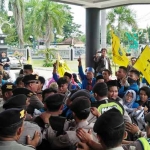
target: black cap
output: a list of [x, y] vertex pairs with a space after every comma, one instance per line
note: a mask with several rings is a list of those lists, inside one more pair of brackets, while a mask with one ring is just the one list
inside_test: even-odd
[[67, 72], [66, 73], [65, 71], [64, 76], [68, 76], [66, 77], [72, 78], [72, 74], [71, 74]]
[[11, 91], [15, 89], [16, 87], [13, 83], [9, 82], [5, 83], [4, 86], [3, 84], [1, 88], [2, 92], [9, 91]]
[[65, 95], [57, 93], [56, 93], [52, 95], [51, 95], [44, 100], [45, 103], [48, 109], [52, 111], [55, 110], [63, 104], [63, 102]]
[[77, 98], [81, 96], [84, 96], [90, 99], [91, 97], [91, 96], [89, 92], [90, 91], [88, 91], [84, 89], [80, 90], [79, 90], [75, 92], [75, 93], [71, 95], [70, 100], [72, 101]]
[[25, 116], [25, 110], [21, 108], [22, 109], [15, 108], [10, 109], [6, 110], [1, 113], [0, 114], [0, 128], [6, 128], [14, 126], [23, 121], [23, 120]]
[[100, 79], [104, 79], [102, 75], [98, 75], [97, 77], [96, 75], [96, 81]]
[[119, 84], [118, 86], [118, 81], [116, 80], [111, 80], [107, 82], [106, 83], [108, 87], [113, 86], [117, 86], [118, 88]]
[[27, 98], [24, 94], [20, 94], [15, 96], [14, 96], [9, 99], [4, 103], [3, 107], [4, 109], [17, 108], [26, 108], [26, 102]]
[[94, 128], [93, 128], [95, 133], [101, 134], [101, 132], [112, 130], [116, 130], [115, 129], [120, 127], [124, 124], [124, 120], [122, 115], [119, 110], [115, 109], [117, 108], [113, 108], [109, 110], [101, 115], [97, 120], [94, 126]]
[[21, 94], [27, 95], [25, 96], [30, 97], [34, 95], [34, 93], [30, 90], [26, 88], [17, 88], [12, 91], [13, 92], [13, 96]]
[[39, 79], [39, 76], [38, 75], [34, 75], [30, 74], [31, 75], [25, 75], [22, 81], [22, 82], [27, 83], [29, 83], [27, 82], [34, 80], [32, 81], [37, 80]]
[[73, 101], [70, 107], [70, 108], [73, 112], [77, 114], [78, 113], [90, 112], [91, 103], [90, 102], [89, 98], [88, 98], [84, 96], [79, 96], [81, 97], [78, 97], [75, 99]]
[[33, 66], [29, 64], [25, 64], [23, 67], [23, 69], [34, 69], [31, 67]]

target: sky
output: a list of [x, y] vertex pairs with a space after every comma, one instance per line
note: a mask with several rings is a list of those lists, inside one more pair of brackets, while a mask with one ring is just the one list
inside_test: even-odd
[[[147, 28], [145, 27], [150, 26], [150, 5], [146, 4], [148, 5], [136, 5], [128, 6], [136, 13], [136, 17], [137, 23], [139, 28]], [[85, 8], [79, 6], [71, 5], [70, 5], [72, 9], [71, 10], [73, 14], [74, 18], [74, 22], [81, 25], [80, 31], [81, 30], [84, 34], [85, 32]]]

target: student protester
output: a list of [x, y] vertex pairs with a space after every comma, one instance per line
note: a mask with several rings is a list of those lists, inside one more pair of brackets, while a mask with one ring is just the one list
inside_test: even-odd
[[40, 78], [36, 75], [35, 75], [29, 74], [31, 75], [25, 75], [22, 81], [24, 83], [25, 87], [26, 88], [30, 90], [35, 94], [31, 96], [30, 100], [30, 104], [27, 109], [27, 112], [32, 115], [33, 115], [35, 109], [39, 109], [38, 110], [44, 107], [43, 103], [41, 102], [37, 96], [36, 91], [37, 93], [38, 87], [38, 78]]
[[92, 67], [88, 67], [86, 70], [86, 75], [84, 74], [82, 66], [81, 58], [79, 58], [78, 61], [79, 62], [78, 69], [79, 73], [82, 83], [82, 89], [85, 89], [89, 91], [90, 93], [92, 90], [92, 89], [96, 82], [96, 79], [94, 77], [94, 72], [95, 72], [93, 68]]
[[[96, 150], [124, 150], [122, 146], [121, 147], [122, 141], [126, 136], [125, 127], [125, 126], [122, 114], [116, 109], [114, 108], [109, 110], [100, 116], [97, 120], [93, 128], [94, 131], [97, 135], [99, 142], [100, 143], [98, 143], [91, 139], [91, 137], [89, 133], [87, 133], [82, 129], [81, 128], [77, 130], [77, 135], [80, 139], [80, 140], [84, 142], [84, 143], [79, 142], [78, 145], [78, 150], [91, 150], [89, 149]], [[84, 144], [85, 143], [87, 144]]]
[[1, 71], [3, 76], [3, 80], [9, 80], [10, 78], [10, 77], [9, 73], [4, 70], [3, 68], [3, 64], [1, 62], [0, 65], [0, 71]]
[[25, 146], [17, 142], [21, 136], [21, 135], [23, 131], [24, 126], [25, 110], [21, 108], [14, 108], [6, 110], [1, 113], [0, 114], [0, 148], [2, 150], [9, 150], [7, 149], [16, 150], [34, 150], [34, 149], [38, 144], [40, 137], [40, 136], [38, 132], [35, 132], [34, 138], [35, 139], [31, 140], [29, 135], [27, 135], [27, 145], [31, 145], [29, 146]]
[[124, 108], [128, 113], [132, 113], [138, 106], [139, 105], [135, 103], [137, 95], [136, 97], [136, 94], [134, 90], [128, 90], [125, 94], [123, 100], [123, 104]]
[[[65, 72], [63, 78], [64, 76], [67, 80], [68, 84], [68, 90], [74, 89], [78, 88], [78, 86], [72, 83], [72, 74], [68, 72]], [[56, 82], [57, 82], [59, 78], [58, 77], [56, 67], [56, 63], [54, 63], [53, 68], [53, 77]]]
[[32, 65], [28, 64], [25, 64], [23, 67], [23, 74], [25, 75], [29, 75], [33, 73], [33, 70]]
[[106, 48], [102, 48], [100, 52], [101, 54], [101, 56], [97, 55], [99, 54], [99, 52], [95, 55], [94, 60], [96, 64], [96, 73], [101, 73], [102, 75], [102, 71], [105, 69], [109, 69], [111, 72], [111, 65], [110, 60], [107, 56], [107, 49]]
[[127, 72], [129, 72], [131, 70], [137, 70], [133, 67], [137, 59], [136, 57], [131, 57], [131, 62], [127, 67]]
[[4, 64], [3, 65], [4, 70], [5, 70], [9, 71], [10, 69], [10, 59], [6, 56], [6, 52], [2, 52], [1, 55], [0, 59], [0, 63]]
[[106, 83], [110, 80], [111, 72], [110, 70], [106, 69], [105, 69], [102, 71], [102, 75], [104, 79], [105, 84]]
[[122, 97], [123, 97], [126, 91], [129, 90], [134, 90], [137, 94], [139, 90], [139, 84], [138, 86], [139, 82], [140, 73], [136, 70], [130, 70], [130, 71], [127, 78], [125, 78], [121, 84], [121, 88], [119, 90], [119, 96]]

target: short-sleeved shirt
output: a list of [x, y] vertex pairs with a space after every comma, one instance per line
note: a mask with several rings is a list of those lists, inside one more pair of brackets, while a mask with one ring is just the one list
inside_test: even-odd
[[[1, 57], [0, 59], [0, 63], [10, 62], [9, 61], [11, 60], [7, 57]], [[5, 64], [4, 67], [9, 67], [10, 65], [9, 64]]]

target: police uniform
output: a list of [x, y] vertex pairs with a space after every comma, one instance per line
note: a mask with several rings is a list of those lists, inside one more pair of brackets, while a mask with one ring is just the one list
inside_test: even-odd
[[[25, 115], [25, 110], [21, 108], [22, 109], [13, 108], [15, 109], [10, 109], [6, 110], [1, 113], [0, 114], [0, 135], [3, 140], [3, 131], [12, 126], [14, 126], [18, 123], [19, 123], [23, 122]], [[10, 150], [8, 149], [15, 150], [33, 150], [33, 148], [21, 145], [22, 144], [18, 144], [16, 141], [12, 141], [2, 140], [4, 141], [0, 141], [0, 150]], [[7, 139], [6, 137], [5, 139]]]
[[[79, 128], [83, 128], [87, 133], [90, 128], [92, 131], [94, 123], [89, 124], [86, 120], [78, 123], [77, 123], [74, 121], [69, 122], [67, 132], [66, 130], [65, 134], [57, 136], [56, 135], [55, 131], [50, 127], [49, 129], [48, 127], [48, 133], [47, 138], [49, 139], [46, 139], [50, 142], [51, 146], [52, 149], [67, 148], [65, 147], [73, 146], [78, 142], [80, 141], [78, 137], [76, 135], [76, 130]], [[74, 100], [71, 105], [71, 110], [76, 114], [80, 112], [80, 114], [84, 113], [85, 112], [90, 113], [90, 101], [87, 97], [81, 96], [83, 97], [79, 97]], [[92, 137], [93, 135], [94, 140], [98, 139], [96, 138], [93, 133]]]
[[[26, 108], [26, 104], [27, 96], [23, 94], [20, 94], [12, 97], [8, 100], [6, 102], [3, 106], [4, 109], [19, 108], [27, 109]], [[34, 135], [35, 131], [38, 131], [41, 135], [41, 131], [40, 127], [36, 124], [31, 122], [25, 121], [24, 122], [24, 129], [22, 134], [21, 135], [19, 141], [18, 139], [18, 143], [22, 144], [26, 144], [26, 136], [29, 135], [30, 135], [31, 139], [35, 136]], [[39, 144], [40, 144], [42, 140], [42, 135], [41, 138], [39, 142]]]
[[[27, 109], [27, 112], [32, 115], [33, 115], [34, 111], [34, 109], [38, 109], [38, 110], [44, 107], [43, 103], [40, 101], [35, 92], [34, 95], [33, 94], [30, 98], [30, 104]], [[24, 76], [23, 80], [21, 81], [25, 83], [23, 84], [26, 84], [33, 81], [36, 82], [34, 81], [38, 81], [38, 75], [31, 75], [33, 74]]]
[[[9, 82], [8, 82], [4, 84], [1, 88], [2, 93], [8, 92], [9, 91], [13, 91], [16, 87], [13, 83]], [[4, 111], [3, 107], [4, 101], [7, 101], [3, 99], [1, 102], [0, 111], [0, 112]]]

